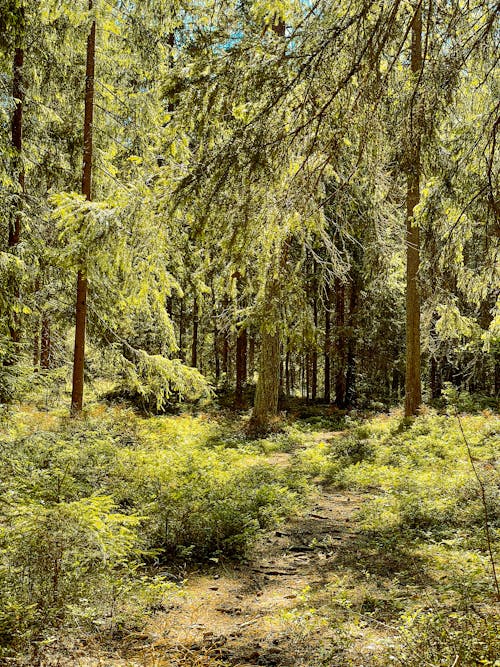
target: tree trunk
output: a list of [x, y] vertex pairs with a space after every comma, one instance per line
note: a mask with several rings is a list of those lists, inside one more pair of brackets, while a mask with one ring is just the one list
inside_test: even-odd
[[242, 409], [244, 407], [243, 394], [243, 388], [246, 381], [247, 371], [247, 332], [245, 327], [242, 327], [239, 332], [236, 341], [236, 381], [234, 407], [238, 410]]
[[[258, 432], [266, 431], [269, 427], [270, 420], [278, 414], [279, 385], [280, 381], [280, 337], [278, 332], [279, 314], [279, 286], [276, 280], [269, 280], [266, 289], [266, 316], [263, 320], [260, 333], [261, 343], [259, 370], [254, 406], [251, 423], [252, 428]], [[271, 331], [269, 326], [274, 327]]]
[[290, 395], [294, 395], [296, 383], [295, 366], [292, 354], [290, 352], [290, 364], [289, 368], [290, 378]]
[[[14, 161], [18, 172], [19, 196], [16, 200], [16, 210], [13, 216], [9, 221], [8, 236], [8, 249], [13, 252], [20, 241], [21, 227], [21, 219], [19, 211], [22, 205], [22, 195], [25, 190], [25, 175], [22, 158], [23, 118], [24, 93], [23, 80], [24, 50], [19, 47], [15, 49], [13, 61], [13, 73], [12, 94], [16, 101], [11, 127], [11, 139], [14, 155]], [[9, 332], [13, 347], [13, 355], [5, 361], [5, 365], [13, 365], [17, 356], [17, 349], [21, 339], [21, 324], [19, 314], [14, 311], [9, 326]], [[20, 295], [18, 284], [11, 285], [13, 296], [18, 300]]]
[[[12, 144], [14, 150], [16, 165], [18, 172], [18, 180], [21, 194], [25, 191], [25, 177], [24, 168], [22, 164], [23, 113], [24, 100], [25, 96], [23, 82], [24, 50], [20, 48], [15, 49], [13, 64], [13, 81], [12, 94], [16, 101], [16, 105], [13, 113], [11, 130]], [[14, 248], [20, 242], [21, 222], [20, 216], [17, 211], [9, 226], [8, 244], [9, 248]]]
[[[317, 294], [317, 289], [315, 284], [313, 299], [314, 335], [314, 346], [311, 353], [311, 399], [314, 403], [317, 397], [318, 377], [318, 354], [316, 344], [317, 337], [318, 319]], [[314, 262], [314, 269], [316, 266]]]
[[336, 367], [335, 388], [335, 403], [337, 407], [344, 408], [346, 403], [346, 351], [345, 328], [345, 286], [339, 279], [335, 279], [335, 286], [336, 318]]
[[[285, 389], [286, 395], [288, 398], [291, 394], [291, 388], [290, 365], [290, 352], [287, 348], [285, 359]], [[287, 341], [287, 347], [288, 349], [288, 339]]]
[[195, 295], [193, 305], [193, 334], [192, 338], [191, 359], [191, 365], [193, 368], [197, 368], [198, 354], [198, 329], [199, 323], [198, 304], [198, 300]]
[[229, 301], [226, 296], [223, 301], [223, 309], [224, 321], [223, 338], [222, 361], [222, 371], [224, 375], [224, 381], [225, 385], [229, 385], [229, 354], [230, 350], [229, 339], [229, 334], [227, 320], [228, 322], [228, 315]]
[[[420, 130], [420, 105], [417, 94], [414, 95], [417, 102], [416, 115], [414, 109], [411, 110], [410, 129], [410, 150], [407, 180], [406, 215], [407, 241], [406, 290], [406, 364], [405, 387], [405, 416], [409, 417], [415, 415], [421, 403], [421, 382], [420, 371], [421, 363], [420, 340], [420, 298], [418, 282], [418, 272], [420, 260], [420, 247], [419, 228], [414, 223], [414, 211], [420, 200]], [[416, 78], [420, 75], [422, 68], [422, 14], [420, 4], [416, 12], [412, 27], [411, 62], [412, 79], [417, 86]]]
[[51, 338], [50, 321], [47, 313], [42, 313], [41, 332], [41, 344], [40, 365], [43, 370], [48, 370], [51, 366]]
[[212, 280], [211, 288], [212, 296], [212, 307], [213, 329], [213, 347], [214, 357], [215, 379], [217, 383], [220, 378], [220, 366], [219, 343], [218, 315], [217, 312], [217, 303], [214, 288]]
[[[76, 416], [81, 414], [83, 406], [85, 343], [85, 336], [87, 305], [87, 292], [88, 286], [85, 268], [81, 267], [78, 271], [77, 278], [77, 288], [75, 334], [73, 365], [73, 377], [71, 407], [71, 415]], [[92, 198], [92, 166], [93, 142], [94, 83], [96, 38], [96, 24], [94, 20], [87, 41], [85, 99], [83, 148], [82, 193], [89, 202]], [[89, 0], [89, 10], [92, 10], [92, 0]]]
[[331, 290], [329, 286], [327, 288], [327, 294], [325, 306], [325, 318], [324, 341], [324, 397], [325, 403], [330, 403], [331, 399], [331, 361], [330, 357], [331, 347], [331, 323], [330, 319], [331, 297]]
[[184, 361], [185, 359], [184, 349], [185, 329], [184, 304], [184, 297], [180, 298], [179, 311], [179, 358]]
[[256, 342], [254, 333], [251, 332], [249, 335], [248, 350], [248, 374], [250, 378], [250, 381], [252, 381], [255, 370], [255, 346]]
[[356, 348], [355, 323], [358, 299], [359, 279], [357, 272], [354, 272], [350, 287], [349, 304], [349, 314], [348, 318], [349, 328], [347, 344], [346, 375], [346, 405], [353, 406], [356, 400]]

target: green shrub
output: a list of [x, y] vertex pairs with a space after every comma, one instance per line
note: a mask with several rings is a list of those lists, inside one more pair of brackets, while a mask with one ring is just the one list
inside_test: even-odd
[[420, 611], [408, 616], [400, 630], [400, 637], [395, 650], [385, 657], [387, 661], [378, 664], [394, 664], [403, 667], [420, 667], [424, 665], [432, 665], [436, 667], [450, 667], [450, 665], [480, 665], [496, 667], [500, 664], [500, 616], [497, 612], [471, 609], [459, 611], [444, 608], [435, 610]]
[[104, 580], [116, 570], [136, 562], [141, 552], [137, 530], [140, 520], [137, 516], [118, 513], [111, 498], [95, 496], [77, 501], [56, 503], [50, 506], [39, 502], [11, 503], [3, 514], [0, 526], [0, 599], [0, 635], [6, 645], [28, 635], [38, 639], [49, 628], [57, 626], [66, 620], [69, 605], [80, 604], [88, 597], [94, 597], [96, 590], [102, 592]]

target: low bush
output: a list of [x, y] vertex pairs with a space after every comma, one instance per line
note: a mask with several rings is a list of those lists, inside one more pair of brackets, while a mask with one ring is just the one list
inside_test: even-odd
[[415, 612], [407, 617], [400, 629], [400, 635], [396, 646], [378, 664], [382, 665], [391, 664], [407, 667], [420, 667], [424, 665], [432, 665], [436, 667], [449, 667], [453, 665], [483, 665], [487, 667], [497, 667], [500, 663], [500, 614], [492, 610], [485, 611], [478, 609], [451, 610], [448, 607]]
[[159, 604], [173, 584], [144, 574], [152, 563], [241, 556], [261, 528], [269, 526], [295, 509], [296, 493], [287, 483], [283, 472], [265, 464], [258, 452], [214, 446], [213, 441], [221, 426], [207, 418], [183, 416], [140, 419], [129, 410], [97, 407], [92, 414], [81, 420], [70, 420], [46, 413], [13, 411], [6, 421], [0, 448], [0, 642], [5, 655], [20, 646], [45, 641], [55, 628], [79, 626], [114, 632], [137, 624], [146, 607]]

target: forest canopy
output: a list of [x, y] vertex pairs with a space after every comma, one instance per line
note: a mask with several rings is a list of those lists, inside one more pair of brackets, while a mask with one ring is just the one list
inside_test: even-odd
[[498, 396], [500, 383], [498, 98], [498, 4], [490, 0], [451, 2], [356, 0], [352, 2], [257, 1], [145, 2], [7, 0], [0, 10], [0, 84], [1, 200], [0, 397], [10, 402], [36, 383], [58, 383], [72, 376], [71, 412], [82, 412], [84, 383], [106, 378], [113, 392], [153, 411], [219, 392], [237, 408], [253, 406], [253, 427], [265, 430], [290, 396], [334, 404], [339, 408], [405, 401], [406, 415], [415, 415], [421, 403], [439, 399], [445, 383], [490, 397]]

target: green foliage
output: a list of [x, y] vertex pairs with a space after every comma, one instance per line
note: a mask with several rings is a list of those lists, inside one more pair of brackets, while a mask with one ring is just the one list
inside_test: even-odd
[[116, 387], [115, 394], [125, 396], [144, 410], [159, 413], [170, 405], [181, 400], [194, 401], [204, 397], [209, 397], [211, 393], [208, 383], [198, 370], [187, 366], [179, 359], [169, 359], [159, 355], [150, 355], [142, 350], [133, 350], [134, 363], [122, 358], [123, 378]]
[[[367, 526], [378, 529], [408, 529], [432, 533], [443, 538], [466, 534], [474, 544], [483, 540], [474, 534], [483, 525], [484, 516], [480, 494], [470, 466], [465, 445], [456, 418], [430, 414], [405, 425], [396, 418], [379, 417], [336, 442], [329, 455], [334, 458], [329, 477], [339, 483], [366, 488], [379, 487], [386, 493], [364, 507], [363, 514]], [[485, 486], [490, 518], [494, 527], [500, 528], [500, 517], [498, 497], [498, 454], [494, 446], [498, 428], [498, 420], [489, 414], [464, 417], [464, 427]]]
[[407, 615], [400, 629], [400, 636], [397, 643], [398, 651], [392, 650], [386, 657], [392, 664], [404, 667], [421, 667], [424, 663], [438, 667], [448, 667], [453, 664], [459, 665], [481, 665], [495, 667], [499, 664], [500, 646], [500, 615], [493, 610], [483, 610], [474, 608], [454, 610], [440, 607], [436, 610], [420, 611]]
[[0, 635], [7, 654], [12, 648], [46, 639], [55, 628], [85, 628], [114, 633], [139, 626], [145, 613], [161, 604], [172, 586], [162, 579], [144, 575], [146, 565], [243, 556], [260, 529], [271, 526], [296, 509], [297, 498], [283, 474], [263, 462], [256, 453], [210, 445], [221, 426], [207, 419], [188, 417], [160, 417], [143, 420], [123, 409], [106, 410], [99, 406], [83, 420], [68, 420], [46, 412], [13, 412], [4, 419], [4, 436], [0, 444]]

